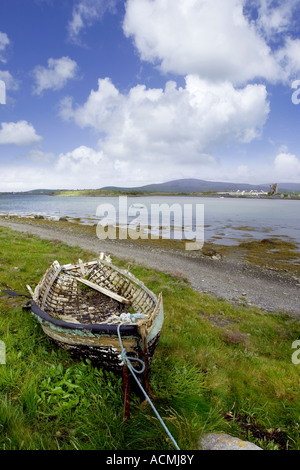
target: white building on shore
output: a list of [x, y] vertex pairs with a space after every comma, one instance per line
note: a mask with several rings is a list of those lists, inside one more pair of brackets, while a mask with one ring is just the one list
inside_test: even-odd
[[251, 191], [243, 190], [238, 190], [236, 191], [232, 191], [220, 192], [216, 193], [219, 194], [221, 196], [226, 196], [245, 197], [263, 197], [268, 195], [268, 192], [261, 190], [260, 191], [256, 190], [249, 190]]

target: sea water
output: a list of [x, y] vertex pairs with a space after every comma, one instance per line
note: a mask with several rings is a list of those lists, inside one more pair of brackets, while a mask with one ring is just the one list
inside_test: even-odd
[[[185, 203], [191, 205], [204, 204], [204, 240], [216, 243], [231, 245], [236, 244], [243, 240], [259, 239], [275, 237], [292, 240], [300, 246], [300, 201], [284, 199], [250, 198], [239, 198], [163, 196], [143, 196], [141, 197], [128, 197], [128, 205], [138, 217], [141, 208], [147, 208], [149, 215], [153, 204], [166, 204], [170, 207], [174, 204], [180, 204], [183, 209]], [[0, 199], [0, 215], [15, 215], [23, 217], [33, 217], [39, 215], [54, 220], [58, 220], [63, 217], [68, 217], [70, 221], [76, 220], [84, 224], [97, 224], [100, 218], [96, 216], [98, 206], [105, 204], [113, 205], [118, 212], [119, 197], [76, 197], [37, 195], [2, 195]], [[174, 220], [170, 219], [170, 225], [174, 224]], [[128, 217], [128, 223], [134, 217]], [[149, 223], [146, 219], [145, 226]]]

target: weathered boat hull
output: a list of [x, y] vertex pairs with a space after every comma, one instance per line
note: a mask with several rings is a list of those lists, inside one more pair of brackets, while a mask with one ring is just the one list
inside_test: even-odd
[[[54, 293], [48, 303], [48, 297], [53, 285], [50, 289], [46, 274], [33, 294], [33, 300], [31, 300], [31, 311], [33, 315], [40, 323], [45, 334], [60, 347], [70, 352], [76, 358], [88, 358], [94, 364], [115, 371], [121, 371], [123, 367], [120, 342], [118, 336], [118, 326], [120, 330], [123, 346], [129, 356], [141, 359], [149, 366], [160, 337], [164, 316], [162, 294], [157, 297], [133, 276], [126, 271], [121, 270], [101, 261], [100, 266], [105, 267], [106, 280], [111, 278], [113, 273], [117, 273], [119, 277], [115, 283], [115, 291], [117, 291], [121, 281], [126, 280], [124, 291], [130, 294], [131, 292], [137, 297], [136, 307], [148, 312], [147, 317], [125, 324], [111, 324], [107, 322], [84, 323], [72, 322], [72, 312], [69, 304], [65, 304], [70, 316], [68, 321], [63, 320], [47, 312], [47, 306], [53, 302]], [[93, 263], [86, 263], [89, 268]]]
[[[33, 315], [40, 323], [44, 332], [55, 344], [71, 353], [73, 357], [80, 358], [87, 358], [93, 362], [93, 364], [113, 370], [122, 370], [123, 365], [121, 357], [121, 347], [117, 332], [118, 325], [80, 325], [69, 323], [50, 317], [47, 313], [43, 312], [35, 302], [31, 299], [31, 310]], [[154, 352], [159, 340], [163, 321], [163, 307], [161, 298], [158, 314], [151, 330], [144, 339], [137, 325], [122, 325], [120, 329], [123, 345], [127, 352], [130, 356], [148, 360], [148, 364], [150, 365]]]

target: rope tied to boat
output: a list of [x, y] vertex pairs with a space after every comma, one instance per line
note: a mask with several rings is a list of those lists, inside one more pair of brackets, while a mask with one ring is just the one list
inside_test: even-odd
[[[127, 356], [127, 353], [123, 345], [121, 336], [120, 331], [122, 324], [119, 324], [117, 331], [120, 344], [121, 348], [121, 358], [123, 362], [127, 364], [127, 366], [145, 397], [149, 403], [158, 419], [168, 436], [171, 440], [176, 450], [180, 450], [179, 446], [165, 424], [152, 402], [150, 398], [144, 389], [137, 377], [136, 374], [140, 374], [144, 372], [145, 368], [145, 362], [140, 359], [135, 357], [131, 357]], [[141, 369], [137, 369], [133, 367], [132, 362], [137, 362], [141, 365]]]

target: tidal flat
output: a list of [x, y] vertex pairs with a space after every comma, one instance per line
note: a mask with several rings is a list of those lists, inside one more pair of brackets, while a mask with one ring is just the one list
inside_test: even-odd
[[70, 245], [105, 253], [127, 259], [129, 264], [140, 264], [187, 279], [196, 291], [207, 293], [230, 301], [234, 303], [241, 303], [241, 297], [245, 298], [244, 303], [248, 305], [255, 305], [268, 311], [282, 311], [299, 315], [300, 257], [299, 246], [288, 238], [271, 237], [254, 240], [235, 239], [235, 244], [229, 245], [222, 245], [218, 239], [216, 243], [206, 242], [201, 250], [193, 251], [186, 251], [184, 241], [178, 240], [156, 239], [98, 240], [96, 233], [96, 225], [87, 225], [78, 220], [64, 218], [58, 221], [54, 221], [43, 218], [21, 218], [16, 216], [0, 217], [0, 225], [6, 226], [16, 230], [34, 234], [46, 239], [59, 240]]

